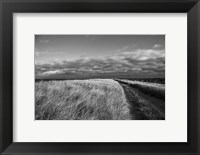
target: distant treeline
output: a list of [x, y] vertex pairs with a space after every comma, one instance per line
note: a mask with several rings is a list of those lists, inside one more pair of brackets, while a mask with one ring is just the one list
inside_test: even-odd
[[[156, 83], [165, 84], [165, 78], [130, 78], [132, 79], [128, 78], [123, 78], [121, 79], [134, 80], [145, 82], [151, 82]], [[36, 82], [43, 81], [53, 81], [51, 80], [56, 81], [71, 80], [85, 80], [85, 78], [81, 79], [35, 79]], [[98, 78], [101, 79], [103, 78]], [[115, 79], [114, 77], [113, 79]], [[118, 79], [120, 79], [119, 77]]]

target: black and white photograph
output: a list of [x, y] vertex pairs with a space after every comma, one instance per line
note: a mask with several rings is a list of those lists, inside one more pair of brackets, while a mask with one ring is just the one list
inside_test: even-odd
[[124, 35], [120, 34], [90, 35], [86, 34], [76, 35], [48, 35], [35, 35], [34, 61], [35, 69], [35, 120], [165, 120], [165, 35]]

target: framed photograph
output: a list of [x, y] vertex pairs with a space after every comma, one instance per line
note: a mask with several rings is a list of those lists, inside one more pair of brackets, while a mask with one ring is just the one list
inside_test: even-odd
[[200, 154], [200, 128], [199, 117], [200, 109], [198, 93], [200, 88], [198, 79], [200, 75], [198, 61], [200, 61], [199, 50], [200, 2], [196, 0], [189, 1], [185, 0], [172, 1], [168, 0], [126, 0], [100, 1], [74, 0], [0, 0], [0, 7], [0, 37], [0, 106], [0, 133], [0, 150], [2, 154], [115, 154]]

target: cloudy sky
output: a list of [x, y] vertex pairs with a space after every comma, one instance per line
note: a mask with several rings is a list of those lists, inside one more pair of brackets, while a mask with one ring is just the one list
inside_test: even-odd
[[68, 79], [91, 78], [163, 78], [165, 75], [165, 35], [35, 35], [35, 72], [36, 78]]

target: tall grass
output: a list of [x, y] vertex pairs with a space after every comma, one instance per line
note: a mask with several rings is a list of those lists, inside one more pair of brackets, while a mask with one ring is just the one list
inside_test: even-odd
[[163, 100], [165, 100], [165, 85], [163, 84], [154, 83], [150, 82], [135, 81], [127, 80], [117, 79], [115, 80], [126, 84], [127, 84], [131, 87], [137, 88], [141, 91], [147, 94]]
[[131, 110], [132, 118], [138, 120], [161, 120], [165, 119], [165, 102], [164, 97], [165, 99], [165, 94], [164, 85], [162, 84], [151, 83], [147, 82], [135, 81], [116, 79], [123, 87], [126, 94], [127, 100], [128, 102], [131, 106]]
[[54, 81], [42, 81], [36, 82], [35, 87], [35, 119], [38, 120], [124, 120], [131, 119], [130, 109], [125, 96], [123, 89], [119, 84], [119, 83], [113, 80], [109, 79], [92, 79], [90, 80], [76, 80]]

